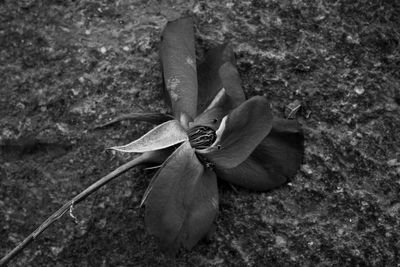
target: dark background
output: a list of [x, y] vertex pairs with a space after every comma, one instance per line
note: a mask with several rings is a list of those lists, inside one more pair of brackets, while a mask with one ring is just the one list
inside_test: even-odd
[[65, 202], [102, 176], [128, 160], [132, 155], [106, 153], [105, 148], [126, 143], [136, 138], [151, 128], [151, 124], [126, 122], [101, 130], [90, 130], [93, 126], [122, 114], [146, 110], [166, 112], [161, 93], [162, 83], [158, 51], [160, 34], [167, 20], [189, 12], [195, 16], [198, 51], [226, 41], [231, 42], [238, 60], [237, 64], [247, 97], [263, 94], [270, 100], [276, 115], [284, 117], [286, 108], [298, 100], [302, 106], [297, 118], [304, 126], [306, 141], [305, 159], [300, 171], [289, 184], [271, 192], [257, 193], [220, 184], [220, 214], [215, 235], [210, 243], [200, 243], [191, 251], [180, 252], [175, 261], [161, 256], [154, 241], [146, 234], [143, 223], [143, 211], [138, 205], [151, 176], [151, 171], [133, 170], [105, 187], [76, 208], [74, 213], [80, 221], [78, 225], [67, 215], [51, 227], [11, 263], [16, 266], [160, 266], [176, 264], [180, 266], [314, 266], [365, 266], [395, 266], [399, 263], [400, 237], [400, 153], [399, 149], [400, 105], [400, 7], [397, 1], [336, 0], [304, 1], [147, 1], [124, 0], [110, 1], [2, 0], [0, 4], [0, 223], [0, 256], [4, 255]]

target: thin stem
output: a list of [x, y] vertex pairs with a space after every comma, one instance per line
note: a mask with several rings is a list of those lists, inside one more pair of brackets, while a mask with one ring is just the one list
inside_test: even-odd
[[58, 210], [45, 220], [42, 224], [11, 251], [0, 260], [0, 266], [4, 266], [25, 248], [29, 244], [33, 241], [45, 230], [52, 224], [62, 217], [71, 207], [79, 203], [85, 199], [100, 188], [120, 175], [132, 168], [139, 165], [147, 163], [150, 161], [150, 157], [146, 153], [126, 163], [114, 170], [91, 185], [72, 199], [66, 203]]

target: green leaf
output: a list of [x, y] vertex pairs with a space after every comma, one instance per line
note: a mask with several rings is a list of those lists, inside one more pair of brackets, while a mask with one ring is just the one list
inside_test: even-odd
[[147, 133], [140, 138], [126, 145], [113, 147], [109, 148], [121, 152], [135, 153], [139, 153], [156, 150], [166, 148], [183, 142], [189, 139], [188, 138], [186, 132], [177, 120], [171, 120], [157, 126]]
[[196, 59], [194, 42], [193, 21], [191, 17], [186, 17], [168, 23], [163, 32], [163, 38], [161, 44], [161, 57], [165, 87], [172, 107], [175, 118], [179, 118], [181, 113], [183, 112], [193, 118], [196, 116], [196, 110], [198, 89], [197, 80]]

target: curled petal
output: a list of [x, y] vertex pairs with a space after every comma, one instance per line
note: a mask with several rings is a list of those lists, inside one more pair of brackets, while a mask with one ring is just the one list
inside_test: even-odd
[[245, 102], [235, 109], [230, 112], [222, 121], [217, 133], [217, 140], [212, 147], [202, 150], [197, 151], [202, 154], [212, 162], [219, 168], [228, 169], [235, 167], [244, 161], [253, 151], [257, 146], [267, 135], [270, 131], [272, 126], [272, 115], [268, 101], [262, 97], [253, 97]]
[[[174, 147], [168, 147], [168, 148], [157, 150], [156, 150], [145, 152], [143, 154], [145, 158], [146, 156], [149, 160], [148, 159], [149, 164], [153, 165], [154, 166], [155, 164], [160, 165], [174, 152]], [[152, 167], [147, 167], [150, 168], [154, 168]]]
[[245, 101], [245, 96], [243, 90], [241, 86], [241, 80], [238, 72], [235, 66], [230, 62], [225, 62], [219, 69], [219, 75], [222, 82], [223, 87], [226, 89], [227, 94], [230, 98], [233, 104], [233, 107], [239, 106], [241, 103]]
[[234, 168], [228, 169], [217, 168], [216, 172], [218, 177], [233, 184], [252, 190], [259, 191], [264, 191], [272, 189], [286, 182], [286, 178], [282, 174], [273, 172], [268, 170], [268, 165], [266, 170], [263, 165], [255, 160], [251, 157], [250, 157]]
[[232, 101], [230, 97], [226, 93], [226, 91], [223, 87], [220, 91], [204, 112], [197, 116], [193, 122], [189, 123], [189, 126], [192, 127], [199, 126], [199, 125], [211, 127], [212, 129], [217, 130], [220, 125], [222, 121], [222, 118], [226, 116], [234, 106]]
[[231, 100], [227, 94], [225, 89], [223, 88], [222, 88], [215, 97], [209, 105], [204, 112], [205, 112], [212, 109], [217, 108], [231, 109], [233, 108], [233, 104]]
[[194, 120], [188, 115], [184, 112], [183, 111], [180, 115], [180, 122], [184, 129], [188, 129], [189, 127], [189, 123]]
[[181, 112], [183, 112], [194, 118], [196, 114], [197, 96], [198, 92], [195, 49], [194, 43], [193, 22], [192, 18], [186, 17], [168, 23], [163, 32], [163, 37], [161, 45], [161, 57], [165, 88], [166, 88], [175, 118], [179, 118]]
[[281, 185], [295, 175], [301, 164], [304, 150], [303, 143], [303, 134], [300, 126], [296, 121], [279, 119], [273, 121], [273, 126], [270, 133], [244, 162], [234, 168], [228, 169], [220, 168], [216, 170], [218, 177], [232, 183], [252, 190], [263, 191], [272, 189]]
[[273, 126], [270, 133], [261, 143], [252, 154], [253, 157], [259, 161], [266, 161], [270, 167], [280, 173], [288, 179], [295, 175], [301, 164], [304, 152], [304, 138], [301, 126], [297, 121], [281, 119], [277, 119], [273, 121]]
[[[242, 96], [241, 102], [245, 101], [244, 94], [240, 86], [240, 79], [236, 70], [237, 75], [231, 83], [227, 82], [226, 78], [233, 78], [233, 73], [225, 67], [221, 73], [220, 68], [227, 62], [234, 70], [235, 58], [232, 48], [228, 44], [224, 44], [211, 49], [206, 52], [204, 61], [199, 65], [198, 72], [199, 95], [198, 96], [198, 113], [203, 112], [213, 100], [214, 98], [223, 87], [227, 90], [240, 90], [237, 92], [227, 94], [235, 96]], [[230, 85], [235, 82], [239, 81], [238, 86], [231, 87]], [[224, 86], [228, 85], [228, 87]]]
[[275, 133], [280, 133], [285, 135], [292, 134], [301, 140], [297, 143], [302, 144], [303, 142], [303, 132], [300, 124], [296, 120], [288, 119], [276, 118], [276, 116], [273, 120], [273, 123], [271, 131]]
[[185, 142], [169, 157], [154, 177], [150, 185], [151, 189], [148, 194], [146, 202], [145, 223], [149, 233], [157, 237], [162, 248], [168, 250], [176, 250], [182, 245], [189, 249], [208, 233], [217, 214], [218, 208], [218, 194], [215, 174], [209, 170], [204, 170], [203, 165], [199, 161], [189, 143]]
[[183, 142], [188, 139], [186, 132], [177, 120], [171, 120], [159, 125], [144, 135], [140, 138], [126, 145], [114, 147], [109, 148], [121, 152], [136, 153], [140, 153], [150, 151], [157, 150], [169, 147]]

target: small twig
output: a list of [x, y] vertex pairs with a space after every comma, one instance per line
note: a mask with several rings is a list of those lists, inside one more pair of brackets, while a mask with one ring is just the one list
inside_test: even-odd
[[171, 120], [175, 118], [170, 115], [161, 113], [130, 113], [132, 114], [128, 114], [122, 115], [110, 121], [100, 125], [94, 126], [93, 129], [98, 129], [107, 127], [112, 125], [123, 120], [131, 120], [144, 121], [157, 124]]
[[0, 266], [4, 266], [26, 247], [29, 244], [33, 241], [45, 230], [52, 224], [59, 219], [69, 210], [71, 215], [72, 213], [73, 206], [79, 203], [103, 186], [125, 172], [134, 167], [143, 164], [147, 163], [151, 160], [147, 154], [142, 154], [142, 155], [124, 164], [100, 179], [91, 185], [79, 194], [72, 199], [66, 203], [58, 210], [49, 217], [33, 232], [27, 237], [16, 247], [10, 252], [6, 255], [0, 260]]
[[239, 191], [238, 190], [233, 184], [229, 183], [230, 186], [236, 194], [239, 194]]
[[144, 170], [150, 170], [159, 169], [162, 165], [163, 164], [155, 166], [145, 168]]
[[71, 205], [69, 209], [69, 213], [70, 217], [74, 220], [75, 224], [79, 224], [79, 221], [77, 217], [73, 214], [74, 204], [75, 203], [71, 203]]
[[289, 104], [286, 108], [285, 113], [287, 118], [289, 119], [293, 119], [295, 118], [297, 113], [301, 107], [301, 102], [299, 100], [295, 100], [295, 101]]

